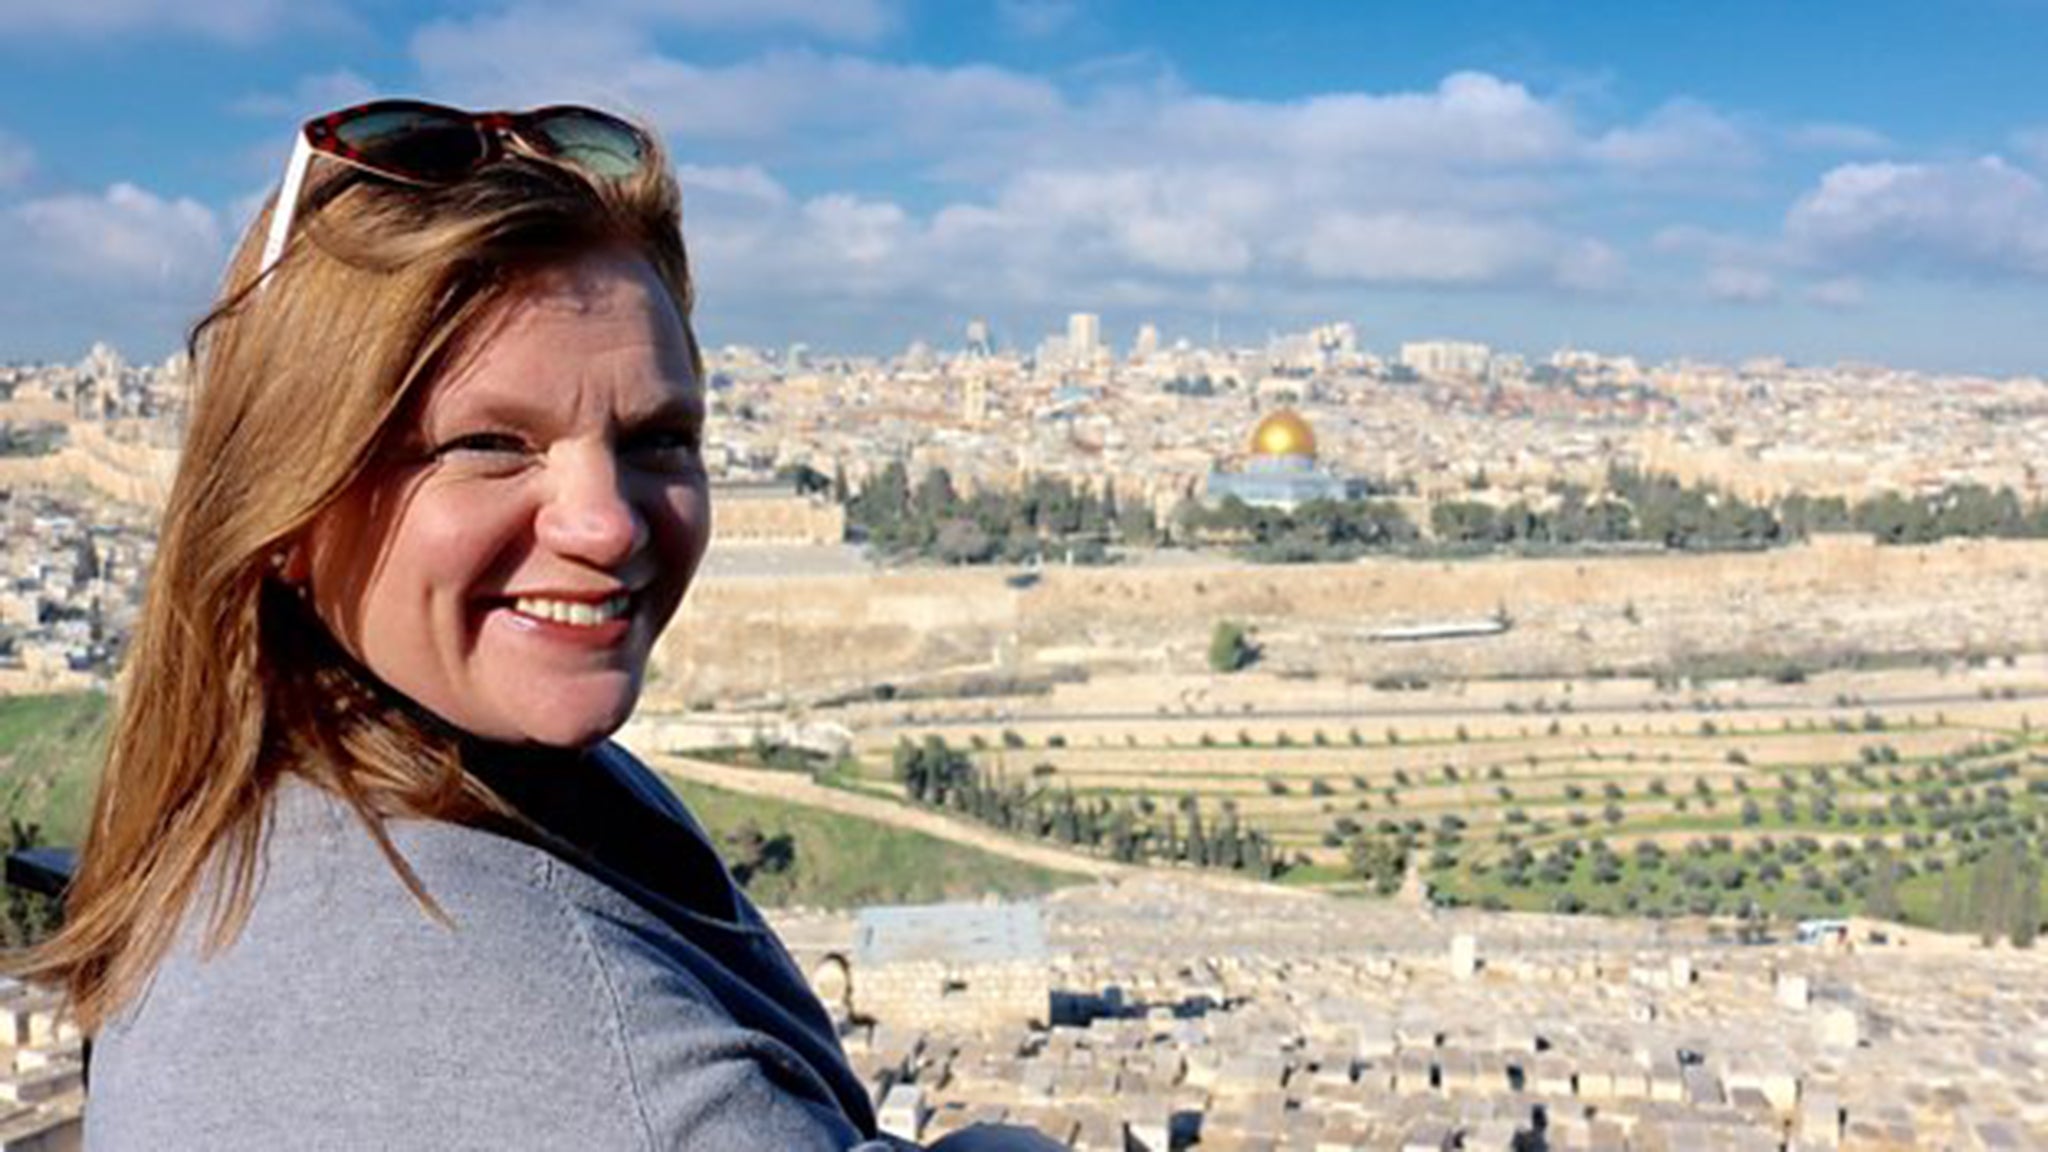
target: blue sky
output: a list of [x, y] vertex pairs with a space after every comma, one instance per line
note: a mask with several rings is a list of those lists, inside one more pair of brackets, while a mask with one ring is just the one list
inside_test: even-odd
[[164, 355], [204, 305], [229, 247], [279, 170], [300, 119], [375, 94], [411, 94], [480, 107], [585, 100], [634, 112], [664, 132], [682, 174], [706, 340], [887, 352], [918, 339], [953, 345], [968, 318], [987, 317], [1001, 339], [1028, 347], [1072, 310], [1095, 310], [1120, 344], [1146, 319], [1173, 335], [1246, 341], [1328, 320], [1350, 320], [1376, 350], [1421, 337], [1469, 337], [1538, 355], [1565, 344], [1657, 357], [1862, 359], [1933, 370], [2044, 374], [2048, 279], [2048, 0], [1667, 4], [1534, 0], [1270, 4], [1033, 0], [453, 0], [0, 0], [0, 360], [74, 358], [99, 337], [142, 359]]

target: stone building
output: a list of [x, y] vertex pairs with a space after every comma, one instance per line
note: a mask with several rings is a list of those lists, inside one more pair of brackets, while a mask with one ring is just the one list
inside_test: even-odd
[[842, 507], [821, 494], [799, 492], [793, 484], [782, 482], [737, 482], [716, 484], [712, 492], [716, 537], [719, 545], [752, 544], [779, 545], [838, 545], [845, 539], [845, 513]]
[[849, 977], [853, 1013], [905, 1027], [989, 1027], [1045, 1025], [1052, 1015], [1049, 969], [1040, 909], [1036, 904], [945, 904], [871, 907], [860, 911]]

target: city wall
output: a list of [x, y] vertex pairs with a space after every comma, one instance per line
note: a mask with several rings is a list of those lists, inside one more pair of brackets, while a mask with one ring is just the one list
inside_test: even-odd
[[179, 454], [175, 449], [109, 435], [104, 424], [78, 420], [68, 426], [68, 442], [60, 451], [42, 456], [19, 458], [0, 458], [0, 488], [66, 488], [82, 484], [103, 495], [123, 502], [150, 507], [161, 507], [168, 492]]
[[[1108, 671], [1201, 671], [1214, 623], [1228, 618], [1253, 626], [1269, 670], [1367, 679], [1390, 674], [1445, 676], [1569, 675], [1672, 666], [1719, 656], [1814, 661], [1899, 653], [2048, 651], [2048, 541], [1954, 541], [1922, 548], [1881, 548], [1855, 537], [1760, 553], [1432, 562], [1389, 560], [1313, 566], [1189, 565], [1059, 569], [1023, 574], [1008, 570], [914, 569], [838, 575], [709, 579], [693, 590], [658, 656], [650, 697], [664, 706], [776, 696], [811, 698], [885, 682], [904, 688], [943, 675], [1030, 676], [1062, 664]], [[1500, 612], [1513, 622], [1504, 635], [1427, 643], [1377, 644], [1368, 634], [1388, 626], [1480, 618]]]

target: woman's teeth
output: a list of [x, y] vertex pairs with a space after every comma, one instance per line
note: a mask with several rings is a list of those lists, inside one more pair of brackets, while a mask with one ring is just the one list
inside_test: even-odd
[[573, 626], [592, 627], [606, 623], [625, 614], [631, 602], [630, 595], [623, 594], [598, 602], [560, 600], [538, 597], [518, 597], [514, 603], [515, 610], [524, 615]]

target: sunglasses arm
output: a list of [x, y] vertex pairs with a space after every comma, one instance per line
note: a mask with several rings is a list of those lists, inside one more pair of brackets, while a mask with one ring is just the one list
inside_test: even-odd
[[267, 237], [259, 264], [259, 280], [275, 267], [283, 254], [306, 174], [310, 166], [313, 153], [306, 131], [302, 130], [297, 135], [293, 151], [277, 198], [273, 206]]

